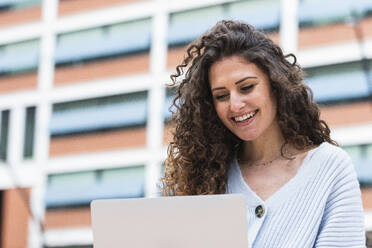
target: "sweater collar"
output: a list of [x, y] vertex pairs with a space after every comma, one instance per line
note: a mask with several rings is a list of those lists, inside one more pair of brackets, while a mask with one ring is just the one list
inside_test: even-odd
[[246, 201], [247, 207], [255, 207], [259, 205], [264, 205], [273, 207], [278, 206], [283, 202], [287, 200], [290, 196], [294, 194], [302, 187], [306, 184], [311, 177], [311, 175], [315, 174], [318, 166], [311, 164], [315, 166], [309, 166], [315, 152], [328, 144], [325, 142], [319, 146], [309, 151], [304, 159], [295, 176], [273, 194], [269, 198], [264, 201], [252, 190], [244, 180], [238, 163], [236, 157], [233, 160], [228, 173], [227, 193], [238, 193], [243, 194]]

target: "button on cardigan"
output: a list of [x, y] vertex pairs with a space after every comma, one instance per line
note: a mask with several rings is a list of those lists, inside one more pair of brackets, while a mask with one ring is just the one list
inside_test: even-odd
[[[227, 193], [240, 193], [244, 195], [246, 203], [248, 231], [248, 248], [255, 248], [328, 248], [335, 247], [360, 248], [365, 246], [364, 218], [359, 185], [354, 167], [349, 156], [340, 148], [325, 142], [316, 148], [309, 151], [302, 164], [294, 177], [265, 201], [261, 200], [244, 181], [238, 163], [234, 160], [229, 170], [227, 188]], [[257, 209], [259, 205], [264, 211], [261, 217], [257, 216]]]

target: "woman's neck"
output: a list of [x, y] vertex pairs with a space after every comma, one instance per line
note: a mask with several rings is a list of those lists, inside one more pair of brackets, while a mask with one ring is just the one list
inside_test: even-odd
[[281, 133], [279, 126], [274, 127], [271, 132], [267, 132], [261, 135], [256, 139], [252, 141], [247, 141], [243, 142], [243, 143], [240, 155], [240, 159], [246, 161], [253, 162], [259, 162], [268, 161], [280, 156], [281, 152], [281, 148], [284, 143], [284, 138]]

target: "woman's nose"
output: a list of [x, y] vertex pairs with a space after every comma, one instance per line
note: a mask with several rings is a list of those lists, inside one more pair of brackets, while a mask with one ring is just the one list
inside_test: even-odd
[[231, 93], [230, 100], [230, 108], [232, 112], [238, 112], [244, 107], [245, 103], [244, 103], [242, 98], [236, 95], [232, 94]]

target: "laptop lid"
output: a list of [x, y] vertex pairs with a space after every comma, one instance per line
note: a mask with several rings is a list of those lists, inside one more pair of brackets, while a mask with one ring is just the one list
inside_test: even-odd
[[224, 248], [228, 247], [241, 248], [246, 248], [248, 244], [247, 237], [247, 229], [245, 203], [243, 195], [227, 195], [186, 196], [151, 198], [96, 200], [91, 203], [92, 226], [93, 232], [94, 248], [115, 248], [119, 247], [138, 248]]

